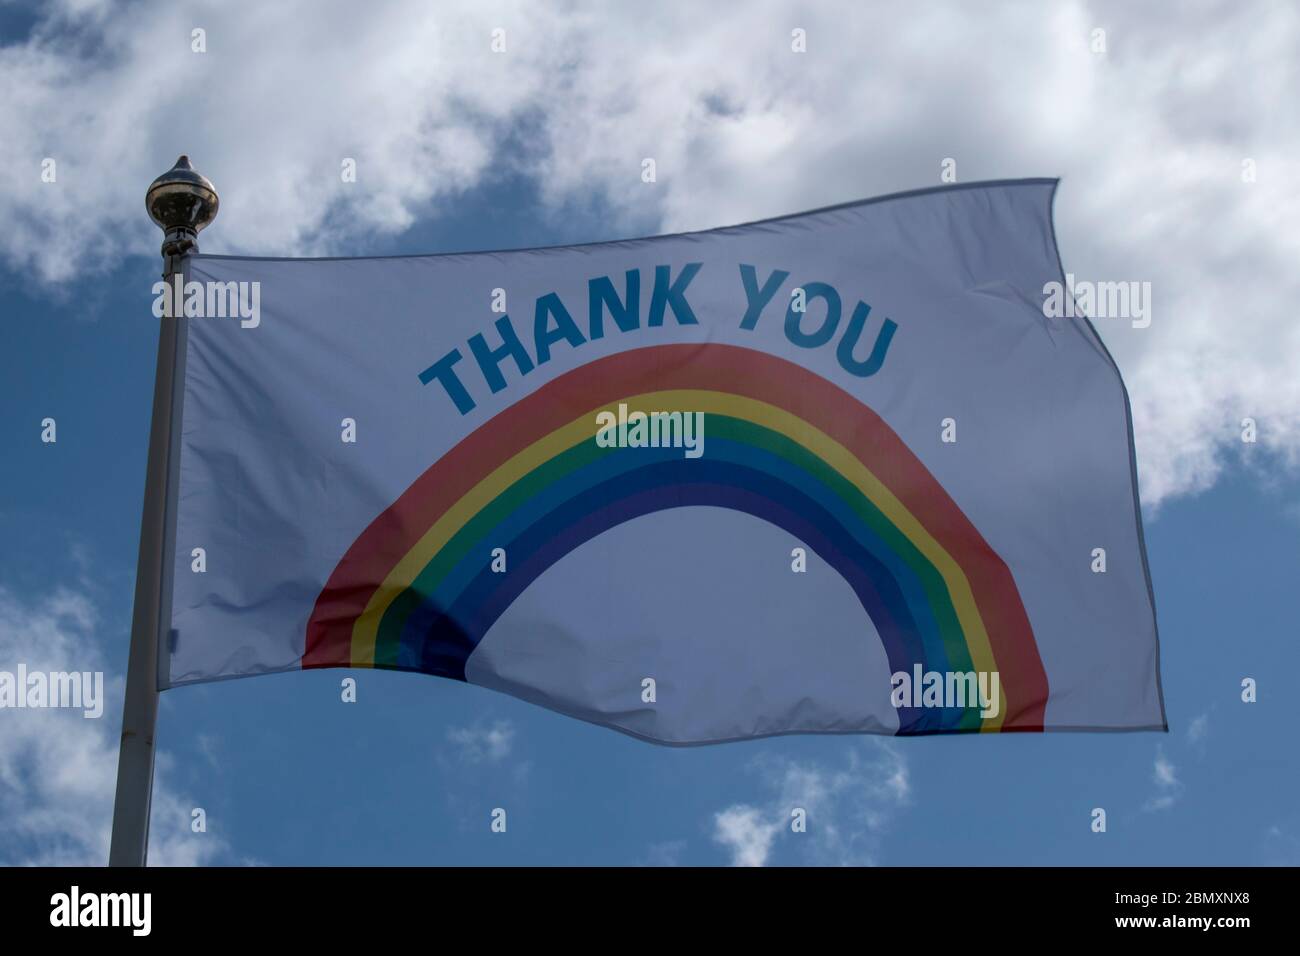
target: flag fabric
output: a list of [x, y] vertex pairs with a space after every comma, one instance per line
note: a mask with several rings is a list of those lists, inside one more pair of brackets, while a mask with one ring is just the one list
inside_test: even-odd
[[160, 656], [159, 687], [309, 668], [383, 668], [463, 680], [659, 743], [707, 743], [785, 733], [882, 733], [1165, 729], [1154, 606], [1141, 529], [1128, 399], [1117, 369], [1087, 317], [1048, 318], [1044, 292], [1064, 279], [1051, 219], [1055, 179], [944, 186], [729, 228], [636, 240], [504, 252], [356, 259], [188, 258], [184, 284], [164, 292], [183, 311], [169, 517], [167, 644]]

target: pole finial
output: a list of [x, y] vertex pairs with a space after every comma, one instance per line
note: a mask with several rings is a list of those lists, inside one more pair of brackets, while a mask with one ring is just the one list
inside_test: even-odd
[[197, 251], [197, 234], [214, 220], [219, 208], [219, 196], [213, 184], [193, 168], [188, 155], [181, 155], [172, 168], [154, 180], [146, 192], [146, 207], [152, 220], [164, 230], [163, 257], [181, 256]]

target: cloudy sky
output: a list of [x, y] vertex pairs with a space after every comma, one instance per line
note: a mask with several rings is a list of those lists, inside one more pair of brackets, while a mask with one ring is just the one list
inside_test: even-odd
[[[365, 674], [357, 709], [341, 715], [334, 678], [302, 673], [164, 694], [153, 859], [177, 862], [500, 862], [1271, 863], [1300, 861], [1297, 753], [1279, 716], [1297, 654], [1291, 593], [1300, 563], [1300, 328], [1290, 308], [1300, 294], [1300, 7], [1279, 3], [1182, 2], [1175, 18], [1121, 3], [757, 3], [715, 14], [698, 4], [395, 3], [70, 3], [0, 4], [0, 436], [6, 449], [0, 483], [0, 668], [6, 660], [94, 661], [111, 675], [104, 719], [0, 713], [0, 861], [98, 861], [105, 855], [156, 334], [148, 309], [159, 235], [143, 211], [144, 187], [184, 151], [221, 189], [222, 213], [201, 242], [204, 252], [287, 255], [420, 253], [592, 241], [724, 225], [938, 183], [944, 160], [954, 160], [958, 181], [1060, 175], [1055, 220], [1066, 269], [1080, 278], [1151, 282], [1152, 323], [1098, 322], [1132, 394], [1141, 486], [1162, 634], [1171, 735], [990, 740], [790, 739], [684, 752], [657, 749], [481, 690], [400, 674]], [[820, 823], [799, 840], [784, 822], [793, 800]], [[510, 805], [510, 834], [488, 834], [486, 813]], [[1088, 832], [1091, 807], [1111, 808], [1110, 833]], [[1240, 703], [1242, 677], [1261, 679], [1260, 703]], [[39, 421], [58, 418], [58, 446], [39, 443]], [[188, 832], [194, 806], [208, 811], [209, 833]], [[1258, 442], [1241, 441], [1243, 418], [1256, 420]], [[357, 182], [341, 182], [340, 162], [355, 159]], [[641, 181], [645, 157], [656, 160], [657, 183]], [[56, 182], [42, 182], [44, 160], [55, 160]]]

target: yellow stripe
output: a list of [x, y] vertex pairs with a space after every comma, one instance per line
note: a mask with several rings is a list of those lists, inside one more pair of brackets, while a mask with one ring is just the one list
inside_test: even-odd
[[532, 444], [497, 468], [468, 492], [440, 517], [386, 577], [354, 624], [352, 640], [352, 659], [355, 666], [373, 666], [375, 648], [380, 621], [391, 602], [410, 585], [433, 557], [464, 524], [516, 481], [547, 461], [576, 444], [596, 434], [594, 411], [588, 416], [583, 416]]
[[[969, 584], [959, 565], [900, 501], [852, 452], [812, 425], [776, 406], [734, 394], [700, 390], [671, 390], [633, 396], [593, 407], [590, 411], [523, 449], [488, 475], [439, 518], [385, 578], [354, 625], [352, 641], [353, 666], [372, 666], [379, 624], [390, 603], [407, 588], [455, 533], [487, 504], [531, 471], [579, 442], [596, 436], [596, 412], [616, 408], [619, 401], [631, 408], [649, 410], [685, 410], [724, 415], [753, 422], [780, 433], [815, 454], [861, 490], [940, 572], [957, 613], [976, 671], [996, 671], [994, 655]], [[1007, 708], [1004, 691], [997, 717], [984, 720], [982, 730], [999, 730]]]

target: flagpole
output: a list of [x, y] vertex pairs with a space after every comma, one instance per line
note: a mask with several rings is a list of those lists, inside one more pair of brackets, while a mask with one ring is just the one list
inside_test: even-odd
[[[164, 591], [169, 475], [172, 463], [173, 403], [180, 319], [169, 310], [161, 318], [129, 655], [109, 862], [110, 866], [145, 866], [155, 757], [154, 740], [158, 707], [160, 639], [168, 624], [161, 619], [168, 604]], [[215, 218], [220, 200], [211, 182], [193, 170], [187, 156], [181, 156], [173, 168], [156, 179], [146, 192], [146, 206], [152, 219], [165, 232], [161, 250], [168, 295], [175, 276], [183, 276], [185, 256], [197, 252], [197, 234]]]

